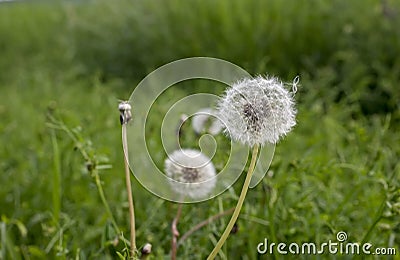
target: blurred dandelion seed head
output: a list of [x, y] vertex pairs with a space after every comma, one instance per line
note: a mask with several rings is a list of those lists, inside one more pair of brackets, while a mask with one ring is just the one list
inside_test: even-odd
[[[222, 129], [222, 125], [220, 121], [216, 118], [216, 111], [210, 108], [204, 108], [202, 109], [201, 109], [193, 116], [192, 121], [192, 127], [194, 131], [198, 134], [204, 133], [205, 132], [209, 133], [213, 135], [216, 135], [220, 133]], [[206, 124], [209, 123], [209, 125]]]
[[200, 198], [204, 197], [212, 191], [216, 184], [216, 179], [214, 178], [216, 175], [215, 167], [209, 158], [199, 151], [190, 149], [175, 150], [165, 161], [165, 171], [167, 176], [171, 178], [170, 184], [172, 189], [179, 194], [193, 198]]
[[282, 82], [278, 79], [274, 77], [265, 77], [259, 76], [255, 78], [246, 78], [234, 84], [226, 92], [224, 97], [218, 102], [218, 115], [224, 124], [226, 134], [234, 140], [250, 146], [257, 144], [261, 145], [267, 142], [275, 144], [284, 136], [289, 133], [296, 123], [295, 118], [296, 114], [295, 103], [291, 94], [284, 87]]

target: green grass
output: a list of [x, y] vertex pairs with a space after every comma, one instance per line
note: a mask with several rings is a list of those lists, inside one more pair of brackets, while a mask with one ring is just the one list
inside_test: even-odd
[[[116, 252], [123, 253], [125, 245], [121, 240], [115, 245], [115, 230], [100, 195], [88, 161], [112, 167], [97, 168], [107, 202], [119, 228], [129, 237], [128, 211], [117, 99], [127, 99], [136, 85], [147, 73], [169, 61], [190, 56], [209, 56], [222, 58], [242, 66], [252, 74], [273, 73], [290, 82], [296, 74], [301, 74], [301, 85], [296, 96], [298, 103], [298, 125], [290, 135], [278, 145], [268, 176], [254, 189], [249, 191], [238, 222], [239, 231], [229, 238], [222, 251], [227, 258], [258, 259], [256, 248], [266, 238], [275, 242], [325, 242], [335, 239], [337, 231], [346, 231], [351, 242], [369, 241], [376, 247], [395, 247], [399, 257], [400, 231], [400, 134], [400, 93], [398, 89], [400, 78], [400, 7], [397, 1], [387, 1], [388, 12], [382, 12], [382, 2], [377, 0], [333, 1], [198, 1], [105, 1], [44, 3], [0, 3], [0, 141], [0, 259], [87, 258], [117, 258]], [[136, 209], [137, 241], [139, 247], [149, 241], [153, 246], [152, 259], [168, 258], [171, 240], [170, 225], [177, 208], [175, 204], [157, 198], [134, 181], [133, 190]], [[182, 234], [196, 224], [235, 205], [244, 178], [241, 178], [231, 189], [215, 199], [193, 205], [184, 205], [179, 227]], [[179, 249], [179, 258], [205, 258], [211, 251], [228, 221], [227, 216], [193, 233]], [[152, 112], [148, 133], [155, 138], [150, 147], [159, 166], [164, 160], [157, 128], [170, 96], [176, 98], [192, 93], [185, 85], [166, 92]], [[66, 131], [56, 129], [50, 125], [49, 113], [63, 122], [76, 139], [72, 140]], [[195, 137], [187, 127], [188, 137], [182, 143], [195, 148]], [[209, 81], [193, 82], [201, 91], [211, 91]], [[224, 155], [220, 154], [214, 163], [221, 166]], [[223, 90], [218, 88], [215, 92], [220, 95]], [[82, 149], [89, 155], [82, 157]]]

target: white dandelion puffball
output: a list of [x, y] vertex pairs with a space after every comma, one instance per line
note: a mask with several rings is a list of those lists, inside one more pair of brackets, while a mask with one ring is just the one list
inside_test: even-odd
[[276, 78], [272, 77], [263, 77], [259, 76], [255, 78], [246, 78], [232, 85], [226, 92], [224, 97], [218, 102], [218, 115], [224, 124], [226, 134], [234, 140], [250, 146], [253, 146], [257, 144], [261, 145], [267, 142], [275, 144], [293, 128], [296, 124], [295, 117], [296, 116], [295, 103], [291, 94], [284, 87], [282, 82]]
[[221, 132], [222, 128], [222, 124], [221, 123], [216, 117], [216, 111], [210, 108], [204, 108], [202, 109], [201, 109], [193, 116], [192, 121], [192, 127], [194, 131], [198, 134], [200, 134], [204, 132], [207, 132], [213, 135], [216, 135]]
[[198, 150], [186, 149], [173, 151], [165, 161], [165, 169], [166, 175], [172, 179], [170, 182], [171, 188], [180, 195], [189, 197], [195, 199], [203, 198], [212, 191], [216, 184], [216, 172], [213, 164], [209, 158]]

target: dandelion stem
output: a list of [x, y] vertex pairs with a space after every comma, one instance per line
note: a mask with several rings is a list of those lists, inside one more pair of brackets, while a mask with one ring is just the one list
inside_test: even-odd
[[222, 247], [229, 235], [238, 217], [247, 193], [251, 178], [255, 168], [259, 146], [258, 144], [257, 144], [253, 146], [251, 161], [246, 177], [245, 181], [243, 185], [242, 190], [235, 209], [229, 222], [220, 239], [217, 243], [215, 247], [208, 257], [207, 259], [209, 260], [214, 259]]
[[171, 227], [172, 236], [171, 255], [171, 260], [176, 260], [177, 248], [177, 239], [179, 236], [180, 235], [178, 230], [177, 227], [178, 222], [182, 211], [182, 205], [184, 204], [179, 203], [178, 206], [178, 208], [176, 216], [173, 220]]
[[128, 199], [129, 206], [130, 220], [130, 246], [131, 258], [135, 258], [136, 256], [136, 249], [135, 228], [135, 217], [133, 200], [131, 187], [130, 172], [128, 164], [127, 138], [126, 128], [126, 124], [122, 124], [122, 138], [124, 150], [125, 175], [126, 179], [126, 184]]

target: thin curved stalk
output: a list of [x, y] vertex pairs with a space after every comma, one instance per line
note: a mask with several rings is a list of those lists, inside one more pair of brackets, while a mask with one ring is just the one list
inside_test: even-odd
[[[49, 117], [51, 123], [46, 124], [51, 128], [64, 131], [68, 135], [75, 145], [75, 146], [79, 151], [86, 162], [90, 165], [97, 165], [92, 158], [85, 149], [81, 143], [79, 139], [74, 132], [65, 125], [63, 121], [59, 121], [50, 114], [48, 114], [48, 119]], [[100, 176], [98, 170], [98, 166], [94, 167], [88, 167], [88, 171], [90, 172], [90, 176], [94, 179], [99, 195], [108, 216], [111, 220], [113, 227], [120, 237], [122, 238], [120, 229], [119, 229], [111, 210], [106, 198], [104, 191], [102, 187]], [[54, 147], [55, 155], [58, 148]], [[56, 171], [60, 166], [59, 165], [55, 167]]]
[[172, 236], [171, 251], [171, 260], [176, 260], [177, 248], [177, 241], [179, 236], [179, 232], [177, 228], [178, 222], [180, 218], [182, 210], [182, 205], [184, 204], [179, 203], [177, 213], [175, 218], [173, 219], [171, 227]]
[[177, 245], [178, 247], [191, 235], [198, 230], [207, 225], [211, 223], [215, 220], [224, 216], [230, 214], [234, 211], [235, 208], [234, 207], [219, 213], [199, 223], [193, 227], [182, 236], [178, 241]]
[[95, 170], [96, 172], [94, 175], [95, 181], [96, 186], [101, 200], [110, 219], [113, 226], [113, 227], [118, 234], [119, 236], [121, 233], [112, 213], [108, 203], [105, 196], [102, 186], [100, 178], [98, 173], [97, 172], [97, 170]]
[[133, 199], [131, 185], [130, 175], [130, 171], [128, 163], [128, 152], [126, 148], [127, 146], [127, 141], [126, 124], [122, 124], [122, 131], [124, 152], [125, 174], [126, 180], [126, 184], [128, 199], [129, 206], [130, 224], [130, 248], [131, 258], [135, 258], [136, 256], [136, 247], [135, 228], [135, 217]]
[[222, 247], [229, 235], [239, 215], [241, 209], [248, 190], [251, 178], [254, 171], [257, 159], [258, 152], [259, 146], [255, 145], [253, 148], [250, 166], [246, 176], [245, 182], [244, 182], [240, 196], [235, 209], [229, 222], [219, 241], [217, 243], [215, 247], [208, 257], [207, 259], [209, 260], [214, 259]]

